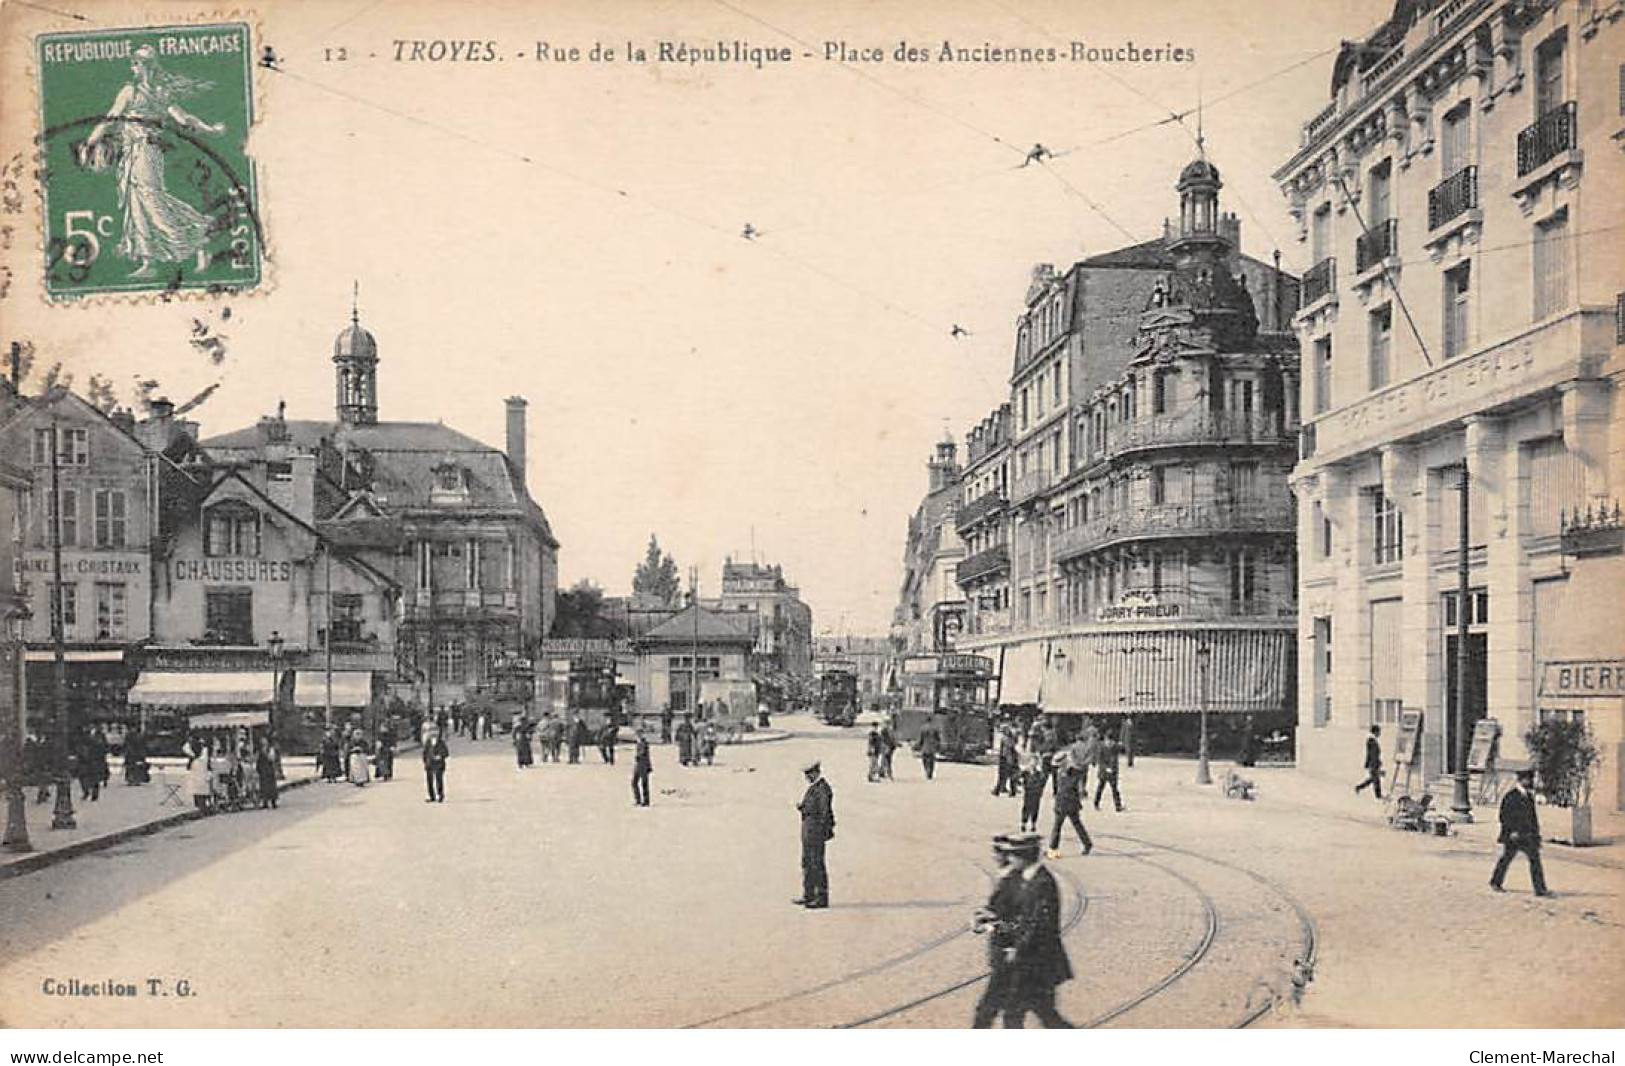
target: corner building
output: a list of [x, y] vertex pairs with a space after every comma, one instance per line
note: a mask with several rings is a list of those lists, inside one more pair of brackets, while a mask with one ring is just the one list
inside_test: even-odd
[[1170, 737], [1193, 735], [1195, 712], [1290, 714], [1293, 697], [1289, 666], [1294, 607], [1294, 508], [1285, 483], [1294, 453], [1298, 360], [1294, 339], [1283, 331], [1285, 309], [1296, 306], [1296, 280], [1240, 252], [1240, 221], [1219, 210], [1220, 175], [1204, 157], [1179, 174], [1180, 218], [1156, 239], [1087, 258], [1064, 273], [1037, 267], [1017, 327], [1010, 400], [974, 430], [956, 523], [968, 554], [957, 573], [968, 602], [966, 650], [990, 655], [1000, 663], [999, 703], [1054, 714], [1158, 716]]
[[[1469, 621], [1464, 733], [1485, 717], [1500, 724], [1502, 763], [1526, 758], [1523, 733], [1544, 715], [1581, 717], [1604, 753], [1597, 805], [1621, 806], [1620, 600], [1621, 358], [1625, 319], [1619, 251], [1625, 129], [1619, 62], [1625, 31], [1619, 2], [1402, 2], [1366, 40], [1345, 44], [1334, 65], [1329, 101], [1304, 125], [1299, 149], [1276, 173], [1311, 259], [1295, 324], [1305, 365], [1300, 459], [1294, 471], [1301, 570], [1300, 681], [1307, 703], [1298, 735], [1299, 763], [1313, 772], [1346, 775], [1359, 766], [1362, 739], [1371, 724], [1391, 725], [1407, 710], [1422, 713], [1421, 765], [1430, 779], [1454, 771], [1458, 755], [1456, 667], [1459, 611]], [[1469, 602], [1457, 602], [1462, 472], [1467, 485]]]

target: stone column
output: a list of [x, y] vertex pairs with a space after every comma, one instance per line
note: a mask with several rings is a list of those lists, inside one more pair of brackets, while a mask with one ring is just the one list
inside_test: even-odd
[[1516, 462], [1508, 463], [1509, 449], [1516, 457], [1517, 441], [1509, 441], [1505, 421], [1484, 415], [1465, 418], [1464, 451], [1469, 473], [1471, 507], [1483, 513], [1472, 525], [1474, 536], [1484, 538], [1485, 564], [1472, 574], [1472, 584], [1485, 586], [1489, 595], [1487, 711], [1508, 733], [1517, 729], [1529, 682], [1532, 639], [1532, 590], [1528, 588], [1523, 552], [1512, 523], [1518, 512]]

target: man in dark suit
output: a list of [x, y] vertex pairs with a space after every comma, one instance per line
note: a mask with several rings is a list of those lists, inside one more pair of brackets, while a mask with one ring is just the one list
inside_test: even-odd
[[973, 1018], [973, 1027], [988, 1028], [995, 1010], [1002, 1013], [1005, 1028], [1023, 1028], [1026, 1013], [1033, 1012], [1046, 1028], [1073, 1028], [1055, 1007], [1055, 988], [1074, 976], [1060, 936], [1058, 885], [1040, 861], [1040, 839], [1036, 833], [1008, 837], [1002, 846], [1008, 852], [1010, 864], [974, 928], [991, 931], [989, 987]]
[[1064, 826], [1069, 820], [1076, 831], [1085, 856], [1092, 852], [1092, 841], [1081, 819], [1081, 809], [1087, 764], [1078, 753], [1078, 744], [1054, 755], [1054, 760], [1058, 762], [1054, 796], [1054, 820], [1050, 843], [1050, 858], [1060, 858], [1059, 845]]
[[433, 730], [422, 748], [422, 759], [425, 771], [428, 794], [427, 802], [444, 802], [445, 794], [444, 779], [449, 750], [439, 730]]
[[1358, 793], [1368, 786], [1373, 787], [1377, 800], [1382, 800], [1382, 756], [1380, 740], [1380, 725], [1372, 724], [1365, 745], [1365, 758], [1364, 765], [1367, 775], [1366, 779], [1355, 786], [1354, 791]]
[[940, 733], [934, 721], [928, 719], [921, 728], [917, 744], [926, 779], [931, 781], [934, 777], [934, 771], [941, 744]]
[[1005, 793], [1007, 786], [1010, 795], [1015, 796], [1017, 792], [1016, 781], [1019, 768], [1015, 733], [1011, 727], [1007, 725], [999, 733], [999, 741], [997, 759], [997, 777], [993, 795], [1000, 795]]
[[803, 768], [809, 786], [798, 806], [801, 818], [801, 833], [803, 893], [794, 903], [810, 909], [822, 909], [829, 905], [828, 877], [825, 862], [825, 851], [828, 840], [833, 838], [835, 825], [832, 788], [822, 777], [820, 762], [812, 761]]
[[635, 805], [645, 807], [650, 806], [649, 789], [649, 780], [652, 769], [652, 761], [648, 741], [643, 729], [639, 727], [636, 734], [636, 743], [632, 779], [632, 789]]
[[1499, 810], [1500, 832], [1498, 841], [1504, 847], [1492, 873], [1490, 885], [1496, 892], [1502, 892], [1505, 875], [1515, 855], [1521, 850], [1527, 857], [1535, 895], [1544, 897], [1553, 895], [1546, 886], [1540, 854], [1541, 836], [1537, 813], [1531, 790], [1533, 786], [1533, 771], [1523, 770], [1517, 773], [1515, 785], [1503, 796]]

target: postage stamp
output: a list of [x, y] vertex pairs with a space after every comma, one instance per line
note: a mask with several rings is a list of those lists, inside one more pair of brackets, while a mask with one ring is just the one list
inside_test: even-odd
[[246, 151], [253, 118], [253, 53], [248, 24], [227, 23], [40, 35], [37, 39], [41, 124], [45, 292], [53, 299], [77, 299], [97, 294], [249, 289], [261, 281], [264, 243], [252, 160]]

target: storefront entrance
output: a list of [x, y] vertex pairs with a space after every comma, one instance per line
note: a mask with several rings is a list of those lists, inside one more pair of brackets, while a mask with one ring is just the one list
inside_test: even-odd
[[[1477, 722], [1487, 716], [1487, 633], [1469, 633], [1467, 639], [1467, 683], [1465, 719], [1462, 725], [1466, 736], [1470, 738]], [[1457, 681], [1459, 636], [1451, 632], [1445, 639], [1445, 690], [1443, 704], [1445, 708], [1446, 772], [1455, 773], [1460, 755], [1460, 736], [1458, 732], [1457, 705], [1459, 689]]]

